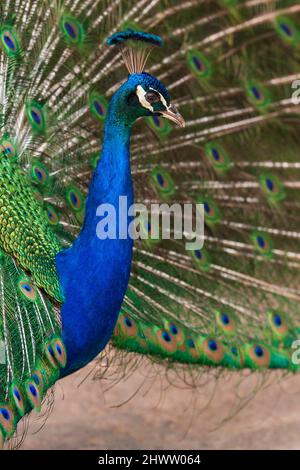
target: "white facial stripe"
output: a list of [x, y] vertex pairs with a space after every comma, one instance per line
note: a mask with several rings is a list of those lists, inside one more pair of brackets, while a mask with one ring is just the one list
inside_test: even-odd
[[138, 85], [136, 91], [136, 93], [138, 97], [140, 103], [143, 107], [148, 109], [152, 112], [154, 111], [153, 108], [150, 103], [146, 100], [145, 96], [147, 92], [145, 91], [141, 85]]
[[[150, 103], [146, 100], [145, 96], [147, 92], [145, 91], [141, 85], [138, 85], [136, 91], [140, 104], [145, 108], [151, 110], [149, 111], [154, 112], [154, 110]], [[165, 107], [167, 110], [168, 108], [168, 106], [166, 101], [163, 95], [158, 91], [151, 87], [149, 87], [149, 89], [154, 91], [159, 94], [161, 102]]]
[[153, 88], [150, 87], [149, 89], [153, 90], [160, 95], [160, 99], [162, 103], [166, 108], [167, 110], [168, 108], [168, 106], [166, 101], [162, 94], [158, 91]]

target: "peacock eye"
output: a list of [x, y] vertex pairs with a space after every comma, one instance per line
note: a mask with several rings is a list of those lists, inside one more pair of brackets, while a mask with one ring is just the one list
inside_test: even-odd
[[157, 93], [153, 92], [147, 92], [145, 96], [146, 100], [150, 103], [155, 103], [160, 101], [160, 97]]

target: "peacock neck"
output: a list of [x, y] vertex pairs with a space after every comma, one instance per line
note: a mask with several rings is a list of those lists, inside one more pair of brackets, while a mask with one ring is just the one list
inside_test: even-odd
[[105, 125], [104, 138], [103, 146], [99, 162], [94, 173], [90, 186], [86, 204], [85, 221], [81, 232], [81, 236], [95, 227], [93, 222], [96, 216], [96, 208], [102, 204], [111, 204], [117, 207], [118, 201], [120, 195], [125, 195], [132, 200], [133, 195], [130, 168], [129, 148], [130, 144], [131, 125], [125, 122], [125, 119], [117, 119], [113, 101], [109, 109]]
[[[122, 113], [122, 89], [112, 99], [108, 112], [105, 126], [103, 146], [99, 162], [93, 176], [90, 186], [85, 209], [85, 217], [82, 229], [72, 247], [59, 253], [57, 257], [57, 268], [60, 282], [65, 301], [61, 309], [62, 325], [62, 335], [66, 347], [68, 360], [62, 375], [67, 375], [82, 367], [93, 359], [105, 346], [111, 337], [127, 287], [130, 274], [132, 257], [132, 240], [128, 237], [119, 238], [119, 196], [126, 196], [128, 207], [133, 203], [133, 192], [130, 168], [129, 148], [132, 123], [128, 122], [128, 117]], [[99, 208], [109, 204], [112, 210], [110, 214], [115, 216], [115, 228], [116, 238], [112, 237], [104, 239], [97, 234], [97, 226], [100, 220], [99, 215]], [[131, 220], [127, 215], [121, 213], [123, 229], [125, 221], [127, 227]]]

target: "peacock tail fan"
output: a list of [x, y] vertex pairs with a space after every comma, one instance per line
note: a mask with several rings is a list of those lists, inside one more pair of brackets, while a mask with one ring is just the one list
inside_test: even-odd
[[[293, 101], [291, 84], [298, 78], [297, 58], [300, 49], [290, 37], [298, 31], [299, 7], [290, 3], [270, 8], [269, 2], [258, 7], [250, 2], [236, 2], [235, 9], [224, 2], [205, 2], [200, 6], [192, 1], [190, 6], [174, 4], [166, 11], [140, 25], [161, 34], [169, 51], [161, 61], [149, 68], [150, 72], [172, 83], [168, 87], [186, 119], [186, 130], [164, 129], [164, 121], [158, 117], [150, 118], [150, 127], [158, 137], [145, 145], [146, 134], [142, 131], [134, 137], [133, 154], [136, 202], [202, 203], [205, 211], [205, 242], [203, 248], [188, 251], [181, 240], [149, 239], [136, 243], [134, 260], [130, 284], [113, 338], [113, 344], [118, 348], [154, 356], [162, 361], [234, 369], [248, 368], [255, 369], [277, 368], [295, 371], [298, 367], [291, 361], [293, 341], [298, 337], [299, 289], [299, 219], [287, 209], [298, 205], [296, 168], [300, 168], [296, 156], [299, 143], [295, 125], [300, 109]], [[154, 229], [146, 219], [146, 231]]]
[[[110, 97], [125, 78], [122, 57], [132, 70], [134, 56], [140, 58], [136, 64], [165, 82], [186, 121], [186, 128], [176, 129], [157, 115], [136, 124], [131, 146], [131, 162], [136, 203], [203, 204], [205, 216], [205, 240], [204, 247], [186, 250], [185, 240], [176, 239], [173, 228], [171, 239], [145, 237], [136, 241], [131, 278], [112, 341], [113, 347], [135, 367], [139, 364], [137, 357], [149, 356], [166, 366], [190, 371], [251, 369], [260, 371], [277, 368], [295, 372], [298, 366], [292, 362], [293, 343], [299, 336], [300, 219], [299, 212], [299, 103], [295, 98], [300, 77], [300, 6], [298, 1], [253, 1], [105, 0], [49, 0], [42, 2], [31, 0], [7, 0], [0, 5], [0, 303], [0, 444], [11, 437], [19, 420], [32, 409], [38, 409], [67, 361], [61, 338], [59, 307], [63, 300], [55, 267], [55, 256], [64, 247], [70, 246], [82, 226], [89, 180], [98, 161], [104, 122]], [[119, 31], [130, 31], [130, 44], [108, 48], [107, 39]], [[155, 228], [146, 219], [140, 230], [147, 234]], [[156, 47], [149, 58], [147, 48], [161, 44], [157, 37], [162, 37], [164, 48]], [[142, 34], [148, 46], [134, 48]]]

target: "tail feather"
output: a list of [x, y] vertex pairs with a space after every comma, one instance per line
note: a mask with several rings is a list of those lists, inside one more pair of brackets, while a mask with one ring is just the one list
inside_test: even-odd
[[[207, 25], [200, 34], [192, 24], [175, 29], [175, 38], [188, 33], [189, 43], [166, 57], [149, 70], [165, 80], [171, 78], [170, 90], [181, 97], [178, 101], [181, 111], [187, 118], [186, 129], [164, 137], [157, 129], [158, 140], [144, 144], [148, 133], [137, 134], [133, 144], [134, 171], [139, 202], [165, 201], [166, 193], [156, 187], [150, 177], [146, 186], [146, 174], [156, 175], [158, 161], [164, 178], [171, 180], [174, 191], [171, 197], [172, 202], [195, 201], [205, 203], [206, 231], [204, 249], [188, 253], [179, 241], [173, 243], [160, 241], [137, 246], [130, 286], [112, 343], [125, 350], [151, 354], [173, 361], [237, 368], [284, 368], [294, 371], [298, 368], [292, 361], [292, 343], [298, 336], [299, 292], [298, 288], [299, 268], [298, 168], [297, 157], [299, 142], [295, 125], [299, 111], [291, 99], [291, 81], [298, 79], [297, 48], [287, 56], [287, 45], [296, 45], [282, 32], [287, 23], [297, 31], [297, 21], [283, 15], [298, 14], [299, 5], [291, 5], [275, 10], [266, 5], [256, 9], [255, 2], [246, 2], [227, 23], [212, 33], [210, 21], [229, 19], [225, 9], [199, 19], [196, 24]], [[176, 11], [172, 8], [164, 14], [170, 18]], [[178, 342], [176, 330], [187, 341]]]

